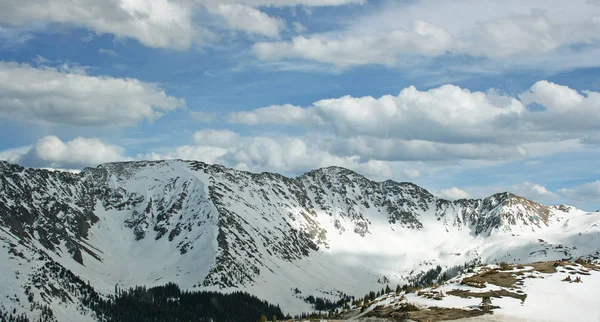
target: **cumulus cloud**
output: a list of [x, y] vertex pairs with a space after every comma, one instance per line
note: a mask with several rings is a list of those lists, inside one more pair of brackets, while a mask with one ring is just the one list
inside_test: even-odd
[[421, 174], [418, 170], [414, 169], [403, 169], [402, 173], [404, 177], [411, 178], [417, 178], [421, 176]]
[[600, 200], [600, 180], [596, 181], [582, 184], [582, 185], [572, 188], [565, 188], [557, 190], [559, 193], [573, 199], [578, 200], [582, 200], [595, 201]]
[[13, 148], [0, 151], [0, 160], [9, 161], [9, 162], [13, 162], [19, 158], [21, 156], [27, 153], [31, 148], [31, 146], [25, 146], [23, 147]]
[[167, 95], [162, 89], [155, 85], [130, 78], [116, 78], [105, 76], [91, 76], [85, 74], [85, 69], [62, 67], [57, 68], [41, 66], [36, 68], [26, 64], [0, 62], [0, 115], [9, 118], [58, 124], [100, 126], [129, 126], [144, 120], [152, 121], [177, 108], [186, 106], [184, 101]]
[[[501, 2], [468, 0], [460, 2], [430, 0], [385, 4], [381, 10], [366, 14], [344, 24], [341, 30], [307, 36], [299, 36], [288, 41], [272, 42], [262, 42], [255, 45], [254, 54], [263, 61], [286, 60], [305, 60], [345, 67], [370, 64], [394, 66], [401, 62], [414, 61], [423, 56], [436, 57], [449, 55], [483, 57], [512, 64], [524, 63], [529, 64], [542, 57], [556, 61], [561, 59], [560, 55], [553, 55], [561, 50], [577, 53], [569, 47], [580, 43], [598, 49], [600, 21], [597, 17], [599, 8], [581, 0], [576, 0], [567, 8], [555, 6], [546, 1], [505, 1]], [[580, 64], [594, 65], [593, 56], [588, 55]], [[447, 16], [447, 11], [457, 13]]]
[[0, 6], [0, 23], [16, 26], [23, 26], [29, 23], [36, 22], [61, 23], [86, 27], [98, 34], [109, 33], [121, 38], [132, 38], [136, 39], [146, 46], [182, 49], [188, 48], [198, 34], [198, 27], [193, 24], [192, 17], [193, 11], [189, 1], [152, 0], [146, 1], [124, 0], [109, 0], [105, 1], [83, 0], [78, 1], [68, 0], [25, 0], [21, 1], [4, 1]]
[[553, 203], [559, 199], [559, 195], [549, 190], [544, 186], [539, 184], [528, 182], [523, 182], [519, 184], [496, 186], [492, 185], [488, 186], [471, 187], [463, 189], [455, 187], [448, 189], [438, 190], [437, 195], [446, 199], [453, 200], [476, 197], [479, 198], [483, 198], [502, 191], [507, 191], [519, 196], [538, 202], [545, 203]]
[[294, 37], [290, 42], [261, 42], [253, 45], [253, 51], [259, 59], [269, 61], [290, 58], [295, 58], [333, 64], [342, 67], [367, 64], [375, 64], [394, 65], [400, 53], [434, 56], [438, 56], [453, 48], [454, 44], [454, 39], [447, 31], [434, 25], [418, 20], [410, 30], [395, 30], [384, 35], [350, 36], [334, 39], [321, 35], [315, 35], [310, 37], [300, 36]]
[[453, 188], [440, 190], [440, 191], [436, 194], [442, 198], [452, 200], [465, 199], [470, 198], [470, 194], [465, 191], [456, 187], [451, 187]]
[[553, 23], [542, 10], [535, 10], [529, 15], [515, 15], [478, 24], [474, 32], [476, 39], [467, 50], [473, 53], [494, 57], [507, 57], [526, 54], [550, 52], [567, 45], [598, 40], [598, 35], [594, 30], [598, 29], [600, 23], [593, 19], [582, 22], [562, 25]]
[[518, 195], [532, 200], [539, 201], [549, 201], [556, 200], [559, 196], [550, 191], [542, 185], [529, 182], [523, 182], [523, 183], [509, 187], [509, 191]]
[[228, 122], [254, 125], [271, 123], [297, 126], [314, 131], [319, 131], [333, 137], [329, 150], [341, 156], [359, 155], [363, 157], [389, 161], [418, 160], [451, 160], [468, 159], [503, 160], [542, 156], [567, 151], [583, 150], [585, 144], [594, 144], [600, 132], [597, 125], [600, 121], [600, 114], [595, 111], [600, 104], [600, 93], [589, 91], [579, 92], [568, 87], [545, 81], [538, 81], [530, 89], [514, 97], [499, 93], [491, 89], [486, 92], [474, 92], [452, 85], [445, 85], [422, 92], [413, 86], [402, 89], [398, 95], [385, 95], [379, 98], [346, 96], [338, 98], [320, 100], [307, 107], [301, 107], [288, 104], [268, 106], [249, 111], [232, 113], [227, 118]]
[[313, 169], [335, 165], [354, 170], [377, 179], [389, 179], [392, 175], [391, 165], [387, 162], [373, 159], [367, 160], [361, 160], [360, 156], [338, 156], [327, 151], [327, 148], [321, 145], [315, 140], [303, 137], [291, 137], [285, 136], [276, 138], [261, 136], [255, 136], [243, 137], [234, 132], [225, 130], [201, 130], [193, 135], [196, 145], [179, 146], [172, 151], [164, 153], [152, 153], [138, 156], [138, 158], [153, 159], [191, 159], [233, 167], [238, 169], [258, 172], [263, 171], [271, 171], [294, 175]]
[[22, 150], [21, 153], [9, 155], [7, 161], [30, 167], [45, 168], [74, 169], [80, 169], [87, 166], [95, 166], [102, 163], [116, 161], [131, 160], [123, 156], [124, 149], [118, 146], [104, 143], [96, 138], [88, 138], [78, 137], [68, 142], [64, 142], [56, 136], [47, 136], [41, 138], [31, 147], [26, 151]]
[[313, 103], [311, 107], [303, 108], [289, 105], [265, 107], [252, 111], [234, 113], [229, 116], [229, 121], [236, 123], [253, 124], [276, 123], [301, 125], [322, 123], [328, 128], [333, 127], [337, 133], [348, 135], [367, 135], [377, 137], [394, 137], [409, 140], [422, 140], [453, 143], [479, 141], [496, 142], [501, 130], [509, 136], [526, 108], [518, 99], [493, 93], [474, 92], [452, 85], [444, 85], [427, 91], [419, 91], [413, 85], [402, 90], [397, 96], [385, 95], [379, 98], [346, 96], [339, 98], [321, 100]]
[[193, 136], [194, 140], [198, 145], [205, 146], [213, 146], [223, 148], [231, 147], [236, 145], [240, 140], [240, 136], [236, 133], [232, 131], [226, 130], [216, 130], [208, 129], [195, 132]]
[[600, 115], [597, 111], [600, 104], [600, 92], [584, 91], [581, 93], [571, 88], [546, 81], [538, 81], [530, 89], [520, 95], [521, 100], [526, 104], [537, 103], [545, 108], [544, 112], [530, 114], [532, 120], [536, 125], [553, 130], [566, 130], [570, 131], [597, 130], [600, 119]]
[[285, 22], [281, 19], [272, 17], [255, 8], [240, 4], [220, 4], [213, 9], [212, 12], [224, 18], [230, 28], [236, 30], [242, 31], [251, 34], [256, 34], [278, 39], [280, 31], [285, 27]]
[[[57, 23], [69, 26], [86, 28], [96, 34], [111, 34], [118, 38], [132, 38], [149, 47], [168, 48], [180, 50], [187, 49], [194, 43], [200, 44], [216, 38], [213, 32], [225, 29], [239, 30], [249, 34], [256, 34], [278, 39], [280, 31], [285, 28], [285, 23], [282, 19], [268, 15], [256, 8], [264, 6], [292, 7], [299, 6], [337, 6], [351, 4], [362, 4], [364, 0], [190, 0], [107, 0], [103, 1], [87, 0], [23, 0], [18, 2], [12, 1], [0, 3], [0, 24], [15, 27], [15, 32], [0, 26], [0, 39], [7, 38], [16, 43], [23, 43], [32, 37], [29, 32], [21, 32], [33, 24], [42, 24]], [[226, 23], [226, 29], [216, 25], [213, 21], [215, 17], [222, 17]], [[210, 12], [200, 21], [194, 16], [197, 12]], [[85, 40], [91, 39], [94, 34], [90, 34]]]
[[196, 160], [212, 164], [220, 164], [219, 159], [222, 156], [227, 153], [227, 149], [217, 147], [197, 145], [185, 145], [176, 147], [171, 151], [160, 153], [153, 152], [144, 154], [138, 154], [135, 158], [142, 160], [158, 160], [173, 159], [192, 160]]
[[235, 149], [231, 150], [220, 158], [225, 164], [230, 164], [236, 167], [265, 171], [275, 171], [287, 173], [298, 173], [312, 169], [335, 165], [353, 169], [368, 175], [378, 177], [390, 177], [392, 168], [385, 162], [375, 160], [361, 161], [359, 156], [340, 157], [332, 154], [317, 145], [311, 145], [301, 138], [295, 137], [272, 138], [266, 137], [254, 137], [248, 139]]

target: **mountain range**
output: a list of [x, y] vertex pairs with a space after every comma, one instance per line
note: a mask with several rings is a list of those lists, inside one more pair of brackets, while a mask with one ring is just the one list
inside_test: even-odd
[[446, 269], [469, 262], [493, 263], [502, 261], [520, 263], [581, 257], [596, 258], [600, 255], [600, 213], [588, 212], [565, 205], [545, 206], [505, 191], [482, 199], [445, 200], [412, 183], [391, 181], [376, 182], [345, 168], [331, 167], [311, 171], [294, 178], [272, 173], [252, 173], [195, 161], [167, 160], [108, 163], [76, 173], [26, 168], [0, 160], [0, 243], [4, 251], [0, 252], [3, 307], [8, 311], [22, 312], [34, 318], [47, 306], [59, 320], [94, 320], [93, 313], [81, 309], [81, 299], [68, 276], [72, 274], [102, 295], [113, 294], [117, 288], [126, 288], [138, 285], [155, 286], [173, 282], [183, 289], [228, 292], [242, 290], [279, 305], [285, 312], [296, 313], [311, 310], [304, 298], [310, 295], [334, 299], [344, 294], [359, 295], [386, 285], [402, 284], [437, 266]]

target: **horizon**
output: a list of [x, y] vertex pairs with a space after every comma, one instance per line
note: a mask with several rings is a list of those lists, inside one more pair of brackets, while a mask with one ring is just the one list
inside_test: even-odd
[[107, 162], [143, 160], [188, 159], [256, 173], [269, 172], [294, 177], [311, 170], [332, 166], [343, 167], [377, 181], [412, 182], [445, 199], [481, 198], [503, 190], [543, 204], [566, 204], [591, 211], [600, 209], [600, 87], [600, 2], [596, 0], [554, 1], [451, 1], [433, 0], [395, 1], [373, 0], [192, 0], [112, 1], [28, 0], [15, 4], [0, 4], [0, 145], [0, 159], [28, 167], [78, 170]]
[[[370, 181], [377, 183], [383, 183], [389, 181], [399, 184], [411, 184], [427, 191], [427, 192], [440, 199], [452, 202], [452, 201], [467, 200], [479, 200], [493, 197], [497, 195], [507, 194], [511, 194], [517, 197], [532, 201], [532, 200], [508, 190], [494, 192], [486, 196], [475, 198], [465, 198], [451, 199], [438, 195], [435, 191], [419, 185], [411, 181], [397, 181], [391, 178], [378, 180], [373, 179], [359, 172], [357, 172], [351, 169], [339, 166], [329, 166], [308, 170], [301, 174], [294, 176], [290, 176], [277, 172], [261, 171], [263, 172], [255, 172], [247, 170], [241, 170], [219, 164], [206, 162], [197, 160], [175, 159], [163, 159], [161, 160], [140, 160], [118, 161], [112, 161], [99, 164], [95, 166], [89, 166], [80, 170], [76, 169], [42, 168], [29, 167], [14, 163], [4, 160], [0, 160], [0, 162], [4, 162], [17, 165], [25, 168], [52, 171], [65, 172], [75, 174], [79, 174], [86, 169], [94, 169], [106, 164], [147, 162], [154, 163], [174, 161], [181, 162], [200, 162], [210, 166], [217, 166], [236, 171], [244, 172], [256, 175], [267, 174], [271, 174], [280, 175], [289, 179], [296, 179], [305, 175], [311, 172], [328, 169], [329, 168], [338, 168], [350, 171], [355, 174], [363, 177]], [[579, 208], [572, 205], [562, 203], [548, 204], [538, 203], [549, 207], [560, 206], [565, 206]], [[599, 212], [592, 210], [584, 209], [578, 208], [587, 212]]]

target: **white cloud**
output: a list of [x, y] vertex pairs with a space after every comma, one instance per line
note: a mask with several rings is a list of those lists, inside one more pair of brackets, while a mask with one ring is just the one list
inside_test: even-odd
[[465, 191], [456, 187], [451, 187], [453, 188], [440, 190], [437, 194], [439, 196], [445, 199], [453, 200], [464, 199], [470, 198], [470, 195]]
[[[86, 28], [92, 32], [82, 40], [90, 42], [96, 34], [111, 34], [118, 38], [132, 38], [149, 47], [170, 48], [181, 50], [187, 49], [193, 44], [215, 39], [213, 32], [209, 28], [220, 30], [224, 29], [211, 21], [217, 16], [223, 17], [230, 29], [276, 38], [281, 30], [285, 28], [285, 22], [280, 18], [272, 17], [261, 11], [256, 7], [267, 6], [287, 7], [292, 6], [337, 6], [351, 4], [362, 4], [363, 0], [194, 0], [106, 0], [102, 1], [90, 0], [21, 0], [0, 3], [0, 24], [15, 27], [15, 29], [0, 27], [0, 39], [6, 39], [5, 46], [10, 40], [11, 46], [25, 43], [33, 36], [27, 31], [30, 25], [55, 23]], [[194, 15], [205, 10], [212, 14], [202, 16], [201, 21]]]
[[556, 200], [559, 196], [550, 191], [545, 187], [539, 184], [535, 184], [530, 182], [524, 182], [517, 185], [511, 186], [508, 190], [511, 192], [523, 197], [540, 202]]
[[455, 187], [448, 189], [443, 189], [437, 192], [437, 195], [443, 198], [452, 200], [476, 197], [477, 198], [483, 198], [502, 191], [507, 191], [519, 196], [538, 202], [545, 203], [553, 203], [559, 199], [559, 196], [542, 185], [529, 182], [523, 182], [523, 183], [512, 185], [498, 185], [488, 186], [466, 187], [462, 189]]
[[[412, 86], [402, 89], [397, 96], [385, 95], [379, 98], [345, 96], [338, 98], [320, 100], [307, 107], [300, 107], [289, 104], [268, 106], [249, 111], [232, 113], [226, 118], [229, 122], [253, 125], [274, 123], [299, 126], [311, 131], [317, 131], [328, 137], [332, 137], [329, 150], [344, 156], [359, 155], [363, 157], [390, 161], [413, 160], [453, 160], [460, 159], [505, 160], [539, 156], [584, 149], [586, 144], [594, 144], [596, 138], [600, 136], [600, 114], [596, 112], [600, 103], [600, 93], [589, 91], [580, 93], [572, 89], [545, 81], [538, 81], [527, 91], [516, 97], [501, 94], [491, 89], [486, 92], [474, 92], [452, 85], [445, 85], [425, 91], [421, 91]], [[540, 104], [534, 108], [530, 108], [533, 103]]]
[[[369, 64], [379, 64], [394, 66], [400, 62], [404, 64], [416, 64], [421, 56], [466, 55], [487, 57], [503, 63], [494, 65], [496, 69], [512, 66], [532, 67], [536, 59], [544, 61], [541, 66], [556, 68], [547, 65], [548, 61], [561, 61], [563, 66], [598, 66], [592, 55], [582, 55], [582, 52], [596, 52], [600, 46], [600, 30], [599, 7], [586, 4], [585, 0], [575, 0], [567, 7], [554, 5], [547, 1], [491, 1], [483, 0], [449, 1], [427, 0], [407, 2], [391, 2], [380, 9], [342, 23], [342, 30], [307, 36], [300, 36], [284, 42], [263, 42], [255, 45], [254, 52], [259, 59], [267, 61], [290, 59], [298, 59], [332, 64], [336, 66], [346, 67]], [[577, 61], [566, 62], [564, 53], [558, 54], [561, 50], [578, 57]], [[569, 45], [584, 44], [589, 47], [582, 50], [570, 50]]]
[[391, 174], [391, 168], [386, 162], [375, 160], [362, 162], [358, 156], [340, 157], [332, 154], [323, 149], [318, 145], [308, 144], [303, 138], [293, 137], [272, 138], [266, 137], [253, 137], [247, 139], [235, 149], [232, 149], [219, 159], [225, 164], [229, 164], [235, 167], [250, 169], [254, 171], [273, 171], [287, 173], [300, 173], [309, 170], [334, 165], [348, 168], [361, 172], [366, 175], [381, 178], [389, 178]]
[[31, 146], [25, 146], [23, 147], [13, 148], [5, 150], [0, 151], [0, 160], [8, 161], [11, 162], [17, 159], [24, 154], [28, 152], [31, 148]]
[[470, 160], [477, 159], [484, 159], [488, 160], [501, 159], [512, 159], [524, 157], [529, 155], [528, 150], [518, 145], [503, 145], [477, 142], [465, 143], [442, 143], [423, 140], [410, 140], [385, 138], [381, 138], [370, 136], [353, 136], [346, 139], [339, 138], [332, 143], [332, 151], [342, 155], [360, 155], [366, 158], [374, 158], [391, 161], [427, 161], [438, 160], [442, 161], [466, 159]]
[[421, 176], [421, 174], [418, 170], [414, 169], [403, 169], [402, 173], [404, 177], [411, 178], [417, 178]]
[[450, 84], [425, 91], [419, 91], [413, 86], [401, 90], [397, 96], [387, 95], [377, 98], [368, 96], [357, 98], [349, 96], [332, 99], [326, 99], [315, 102], [308, 109], [290, 105], [270, 106], [251, 111], [231, 114], [229, 118], [231, 122], [250, 124], [274, 123], [303, 125], [323, 123], [326, 128], [334, 128], [336, 132], [349, 136], [364, 135], [401, 138], [405, 140], [424, 140], [442, 142], [456, 142], [491, 141], [496, 142], [501, 134], [511, 135], [515, 123], [525, 111], [523, 104], [514, 98], [499, 95], [493, 92], [472, 92]]
[[194, 138], [197, 145], [189, 145], [177, 147], [172, 151], [164, 153], [152, 153], [138, 156], [138, 158], [151, 159], [191, 159], [220, 164], [238, 169], [259, 172], [264, 171], [277, 172], [292, 175], [296, 175], [313, 169], [335, 165], [351, 169], [376, 179], [388, 179], [393, 175], [389, 162], [371, 159], [363, 162], [359, 156], [349, 156], [341, 157], [328, 152], [317, 140], [301, 137], [290, 137], [284, 136], [275, 138], [262, 136], [241, 137], [237, 133], [226, 130], [203, 130], [195, 133]]
[[54, 68], [41, 66], [37, 68], [24, 64], [0, 62], [0, 115], [9, 118], [58, 124], [102, 126], [124, 126], [133, 125], [143, 120], [152, 121], [159, 118], [166, 112], [185, 106], [185, 101], [169, 96], [155, 84], [145, 83], [136, 79], [85, 75], [85, 68]]
[[573, 199], [578, 200], [582, 200], [595, 201], [600, 200], [600, 180], [592, 182], [586, 183], [579, 186], [572, 188], [565, 188], [557, 190], [559, 193]]
[[47, 136], [41, 138], [31, 147], [27, 151], [21, 150], [19, 154], [13, 154], [8, 157], [7, 161], [31, 167], [44, 168], [79, 169], [88, 166], [95, 166], [102, 163], [116, 161], [131, 160], [123, 156], [124, 149], [118, 146], [104, 143], [96, 138], [88, 138], [78, 137], [68, 142], [64, 142], [56, 136]]
[[140, 154], [135, 158], [142, 160], [156, 160], [173, 159], [192, 160], [196, 160], [212, 164], [218, 164], [220, 157], [227, 153], [227, 150], [222, 148], [217, 147], [194, 145], [186, 145], [174, 148], [174, 150], [163, 153], [156, 153], [156, 152], [144, 154]]
[[194, 140], [198, 145], [205, 146], [213, 146], [223, 148], [232, 147], [236, 145], [240, 140], [240, 136], [236, 133], [232, 131], [226, 130], [215, 130], [209, 129], [195, 132], [193, 136]]
[[242, 31], [251, 34], [256, 34], [274, 38], [278, 38], [281, 30], [285, 28], [285, 23], [282, 19], [271, 17], [268, 15], [255, 8], [240, 4], [219, 4], [215, 9], [210, 9], [214, 13], [219, 15], [224, 18], [230, 28], [236, 30]]
[[540, 10], [535, 10], [530, 15], [516, 15], [478, 24], [474, 32], [476, 41], [472, 43], [467, 51], [476, 55], [479, 54], [497, 58], [537, 53], [551, 52], [563, 46], [579, 43], [584, 43], [598, 40], [597, 30], [600, 26], [599, 22], [592, 19], [585, 21], [565, 25], [555, 24]]
[[320, 117], [316, 115], [310, 110], [289, 104], [283, 105], [274, 105], [256, 109], [251, 111], [247, 111], [233, 112], [226, 117], [229, 123], [238, 123], [250, 125], [267, 124], [265, 123], [284, 124], [292, 125], [297, 124], [303, 124], [307, 125], [314, 124], [319, 124], [323, 122]]
[[111, 49], [100, 48], [98, 51], [101, 54], [111, 56], [116, 56], [117, 54], [117, 52]]
[[293, 28], [296, 33], [303, 33], [307, 31], [307, 28], [305, 26], [298, 22], [292, 22], [292, 24]]
[[377, 64], [392, 65], [396, 64], [397, 56], [401, 53], [431, 56], [438, 56], [453, 48], [454, 44], [453, 36], [444, 29], [422, 21], [417, 21], [410, 30], [396, 30], [382, 35], [350, 36], [333, 39], [323, 35], [315, 35], [310, 37], [300, 36], [295, 37], [289, 42], [259, 42], [253, 46], [253, 51], [258, 58], [266, 61], [295, 58], [333, 64], [342, 67], [367, 64]]
[[597, 112], [600, 105], [600, 92], [586, 91], [580, 93], [566, 86], [562, 86], [548, 81], [538, 81], [528, 91], [520, 95], [521, 100], [526, 104], [538, 103], [547, 109], [542, 113], [531, 113], [531, 117], [539, 126], [555, 130], [567, 130], [571, 131], [594, 130], [598, 129], [598, 122], [600, 122], [600, 113]]
[[198, 35], [199, 29], [192, 21], [192, 15], [193, 11], [189, 1], [149, 0], [145, 1], [129, 0], [108, 0], [104, 1], [86, 0], [23, 0], [3, 2], [0, 6], [0, 23], [16, 26], [22, 26], [34, 22], [62, 23], [89, 28], [98, 34], [109, 33], [121, 38], [135, 38], [146, 46], [182, 49], [188, 48]]

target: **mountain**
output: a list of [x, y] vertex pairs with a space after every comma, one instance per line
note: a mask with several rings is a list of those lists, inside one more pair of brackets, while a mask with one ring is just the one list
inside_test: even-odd
[[138, 285], [153, 286], [174, 282], [184, 289], [229, 292], [241, 289], [279, 306], [292, 314], [312, 309], [303, 299], [310, 295], [334, 299], [343, 294], [358, 295], [381, 286], [400, 284], [438, 265], [446, 268], [474, 261], [489, 262], [524, 262], [598, 256], [600, 252], [600, 213], [590, 213], [568, 206], [545, 206], [507, 192], [480, 199], [443, 200], [414, 184], [391, 181], [375, 182], [345, 168], [331, 167], [311, 171], [295, 178], [269, 173], [256, 174], [195, 161], [171, 160], [109, 163], [73, 173], [26, 168], [0, 161], [0, 243], [5, 251], [0, 253], [0, 271], [4, 279], [2, 291], [6, 310], [26, 313], [36, 318], [46, 305], [60, 319], [93, 320], [92, 314], [81, 307], [81, 297], [76, 286], [83, 283], [105, 296], [114, 293], [116, 287], [126, 288]]

